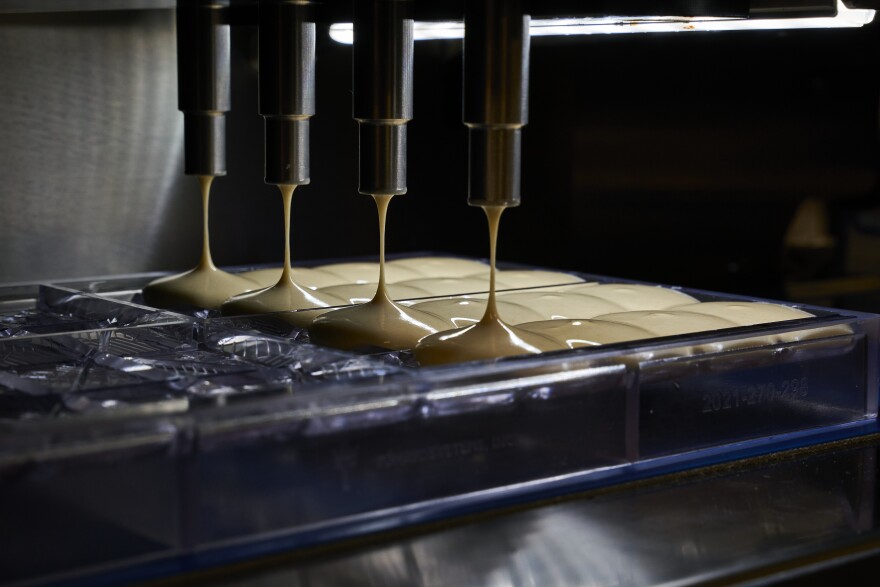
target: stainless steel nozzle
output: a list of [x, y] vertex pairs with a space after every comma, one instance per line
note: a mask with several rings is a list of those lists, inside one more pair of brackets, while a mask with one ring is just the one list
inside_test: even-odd
[[524, 13], [524, 0], [466, 0], [465, 7], [464, 75], [463, 122], [469, 129], [469, 160], [468, 203], [477, 206], [488, 205], [515, 206], [520, 203], [521, 129], [527, 122], [528, 98], [529, 31], [529, 16]]
[[230, 39], [229, 26], [225, 23], [224, 12], [228, 6], [228, 0], [177, 0], [178, 108], [184, 113], [185, 157], [185, 173], [191, 175], [226, 175], [225, 114], [230, 110]]
[[359, 193], [377, 195], [393, 195], [406, 193], [406, 123], [413, 117], [413, 25], [411, 0], [354, 0], [353, 91], [353, 117], [359, 122]]
[[265, 182], [271, 184], [309, 184], [309, 118], [315, 114], [315, 24], [313, 3], [306, 0], [259, 0], [259, 77], [260, 113], [265, 117]]

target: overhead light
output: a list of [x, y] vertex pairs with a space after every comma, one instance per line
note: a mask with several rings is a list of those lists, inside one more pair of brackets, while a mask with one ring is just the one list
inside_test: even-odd
[[[636, 33], [658, 33], [704, 31], [771, 30], [861, 27], [872, 22], [875, 15], [875, 10], [847, 8], [842, 1], [838, 0], [837, 15], [833, 17], [742, 19], [699, 17], [617, 17], [538, 19], [532, 20], [530, 26], [530, 36], [553, 36]], [[462, 39], [464, 35], [464, 24], [459, 21], [437, 22], [415, 21], [414, 26], [414, 40]], [[337, 23], [330, 26], [330, 38], [340, 43], [353, 44], [353, 25], [349, 23]]]

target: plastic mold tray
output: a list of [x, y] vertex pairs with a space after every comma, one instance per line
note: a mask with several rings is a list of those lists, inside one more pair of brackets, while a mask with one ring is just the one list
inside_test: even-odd
[[[272, 316], [218, 318], [161, 311], [138, 304], [137, 293], [155, 274], [0, 289], [0, 513], [0, 583], [38, 584], [65, 581], [94, 585], [151, 577], [295, 547], [303, 547], [521, 501], [877, 430], [879, 316], [804, 306], [815, 318], [499, 360], [429, 368], [414, 367], [406, 352], [362, 355], [318, 347], [303, 341], [303, 333]], [[755, 337], [775, 337], [762, 346], [711, 352], [706, 345]], [[701, 300], [748, 299], [709, 292], [683, 290]], [[785, 335], [812, 330], [813, 337], [794, 341]], [[602, 277], [582, 275], [587, 280], [621, 282]]]

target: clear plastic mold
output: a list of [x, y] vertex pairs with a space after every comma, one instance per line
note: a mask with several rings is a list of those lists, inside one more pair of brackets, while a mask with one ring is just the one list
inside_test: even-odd
[[[183, 557], [198, 567], [220, 552], [226, 560], [319, 543], [576, 489], [629, 481], [654, 474], [877, 430], [879, 317], [858, 312], [802, 307], [816, 317], [528, 356], [437, 367], [417, 367], [410, 352], [351, 353], [315, 346], [281, 315], [224, 318], [156, 310], [139, 304], [138, 292], [155, 274], [50, 285], [6, 287], [0, 290], [0, 496], [2, 543], [21, 546], [0, 552], [0, 582], [88, 576], [111, 569], [159, 568]], [[756, 300], [708, 292], [683, 290], [700, 300]], [[43, 552], [39, 561], [15, 552]], [[607, 278], [583, 274], [585, 281], [608, 282]]]

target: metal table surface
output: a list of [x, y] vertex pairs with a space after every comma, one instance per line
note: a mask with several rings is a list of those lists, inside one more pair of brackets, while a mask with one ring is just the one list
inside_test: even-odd
[[340, 585], [413, 586], [511, 586], [757, 584], [843, 580], [848, 584], [875, 584], [880, 562], [880, 517], [878, 513], [878, 452], [880, 434], [670, 475], [516, 508], [311, 551], [288, 554], [166, 580], [163, 585], [335, 586]]

